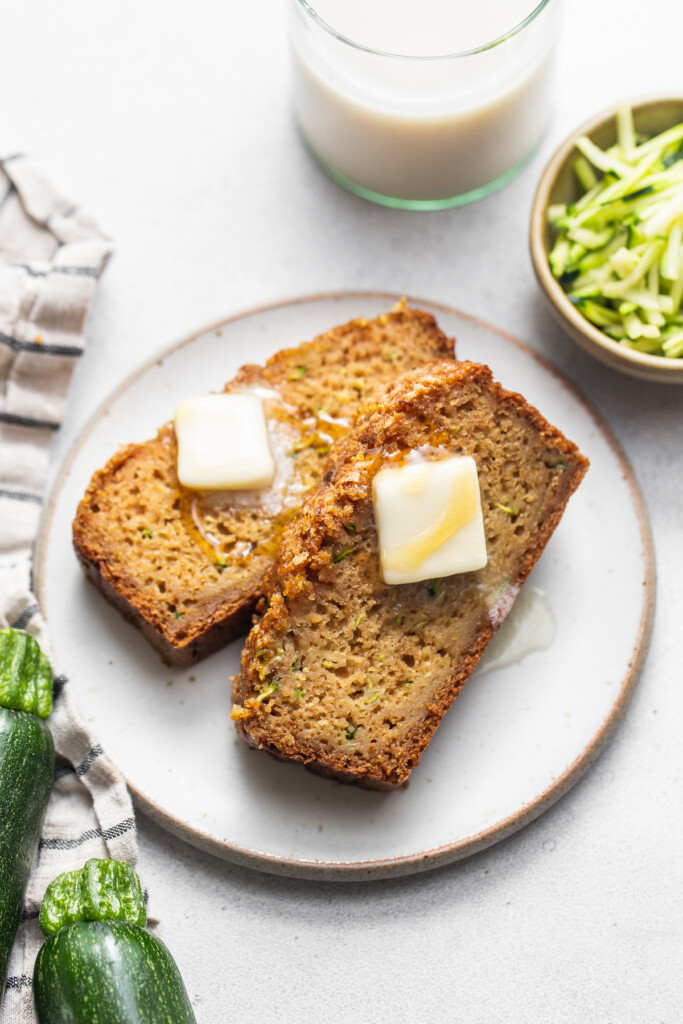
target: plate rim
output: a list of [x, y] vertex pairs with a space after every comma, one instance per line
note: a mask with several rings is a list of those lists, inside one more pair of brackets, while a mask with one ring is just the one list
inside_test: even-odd
[[427, 871], [465, 858], [482, 851], [529, 824], [569, 791], [599, 757], [625, 712], [639, 678], [648, 651], [655, 610], [656, 568], [652, 535], [645, 502], [626, 454], [605, 419], [574, 383], [545, 356], [513, 334], [481, 318], [438, 301], [376, 290], [343, 290], [302, 295], [260, 304], [217, 320], [164, 347], [131, 371], [111, 392], [87, 420], [69, 450], [55, 478], [42, 515], [34, 555], [34, 585], [39, 604], [45, 609], [44, 594], [47, 542], [60, 493], [78, 455], [94, 428], [135, 381], [178, 349], [190, 345], [206, 334], [246, 318], [294, 306], [351, 299], [384, 300], [393, 304], [405, 298], [410, 305], [431, 312], [450, 314], [498, 334], [537, 362], [558, 380], [587, 412], [616, 457], [630, 491], [637, 518], [644, 561], [643, 605], [629, 665], [618, 694], [599, 730], [560, 776], [529, 802], [497, 823], [468, 837], [411, 854], [360, 861], [316, 861], [282, 857], [219, 840], [165, 810], [142, 791], [137, 789], [118, 766], [137, 808], [176, 837], [220, 858], [274, 875], [315, 880], [353, 881], [394, 877]]

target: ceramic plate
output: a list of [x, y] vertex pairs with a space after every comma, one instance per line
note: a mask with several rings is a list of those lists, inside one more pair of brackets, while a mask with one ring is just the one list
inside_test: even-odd
[[442, 723], [406, 788], [390, 793], [369, 792], [331, 782], [244, 746], [229, 719], [231, 675], [238, 669], [240, 641], [190, 669], [168, 669], [138, 633], [84, 580], [71, 547], [71, 520], [91, 475], [123, 443], [152, 437], [183, 397], [213, 389], [246, 362], [255, 362], [352, 317], [373, 317], [393, 305], [394, 295], [342, 293], [297, 300], [232, 317], [181, 342], [139, 370], [111, 398], [85, 430], [58, 479], [42, 531], [38, 557], [38, 588], [60, 667], [69, 676], [82, 712], [127, 780], [139, 807], [173, 832], [214, 853], [273, 872], [310, 877], [374, 877], [413, 872], [466, 856], [510, 834], [546, 809], [574, 783], [598, 755], [628, 703], [645, 652], [652, 617], [654, 583], [649, 531], [642, 500], [622, 451], [599, 417], [567, 381], [521, 342], [460, 312], [419, 300], [412, 302], [435, 313], [443, 330], [457, 338], [458, 357], [488, 363], [505, 387], [522, 392], [592, 460], [590, 469], [529, 582], [545, 594], [557, 626], [550, 648], [527, 655], [521, 662], [473, 677]]

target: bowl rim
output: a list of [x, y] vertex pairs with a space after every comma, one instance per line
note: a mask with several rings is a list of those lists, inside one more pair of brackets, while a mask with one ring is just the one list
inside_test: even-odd
[[[558, 314], [567, 322], [575, 338], [577, 333], [587, 341], [586, 350], [600, 358], [592, 349], [596, 347], [605, 353], [604, 361], [613, 366], [621, 360], [637, 377], [655, 371], [659, 380], [666, 378], [673, 379], [683, 376], [683, 359], [668, 359], [664, 356], [645, 353], [619, 346], [576, 310], [550, 269], [545, 239], [546, 215], [550, 194], [560, 172], [575, 148], [575, 140], [582, 135], [588, 136], [616, 118], [616, 103], [584, 122], [561, 142], [544, 168], [533, 199], [530, 219], [529, 242], [533, 267], [539, 283]], [[634, 113], [650, 107], [680, 105], [683, 109], [683, 92], [679, 95], [651, 96], [625, 100]]]

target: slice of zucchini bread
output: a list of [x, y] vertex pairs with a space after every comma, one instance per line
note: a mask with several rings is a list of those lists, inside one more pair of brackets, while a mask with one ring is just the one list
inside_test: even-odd
[[78, 508], [73, 527], [73, 544], [86, 575], [171, 664], [189, 665], [216, 650], [250, 627], [252, 614], [278, 550], [282, 528], [299, 507], [305, 493], [319, 481], [331, 444], [346, 432], [358, 409], [384, 384], [406, 370], [453, 354], [453, 343], [440, 330], [431, 315], [400, 303], [393, 311], [371, 321], [360, 319], [332, 329], [311, 342], [277, 353], [265, 366], [246, 365], [226, 387], [225, 391], [254, 391], [263, 397], [270, 444], [277, 470], [270, 486], [250, 491], [192, 491], [180, 485], [177, 474], [177, 443], [173, 423], [166, 423], [153, 440], [123, 447], [94, 476]]
[[[333, 448], [322, 481], [284, 532], [267, 612], [249, 634], [234, 687], [233, 719], [246, 743], [303, 764], [319, 773], [370, 788], [389, 789], [404, 783], [507, 612], [559, 521], [568, 500], [586, 472], [588, 462], [569, 441], [519, 395], [504, 390], [484, 365], [443, 361], [409, 373], [389, 385], [379, 399], [360, 414], [352, 431]], [[434, 580], [391, 586], [382, 581], [372, 494], [373, 479], [381, 467], [416, 457], [430, 462], [465, 454], [476, 461], [488, 561], [485, 568]]]

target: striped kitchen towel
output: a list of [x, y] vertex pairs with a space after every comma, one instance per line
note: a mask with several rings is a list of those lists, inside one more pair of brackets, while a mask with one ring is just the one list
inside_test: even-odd
[[[46, 626], [31, 590], [32, 547], [38, 528], [51, 439], [63, 418], [72, 372], [83, 349], [86, 316], [111, 247], [89, 215], [60, 196], [31, 161], [19, 155], [0, 159], [0, 627], [15, 626], [35, 635], [54, 667]], [[76, 711], [66, 675], [55, 676], [55, 705], [50, 722], [57, 754], [55, 782], [9, 968], [5, 997], [0, 1010], [1, 1024], [34, 1024], [31, 979], [35, 957], [42, 940], [37, 921], [40, 903], [47, 884], [60, 872], [80, 867], [88, 857], [112, 857], [136, 864], [137, 838], [132, 804], [123, 779]]]

